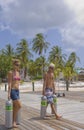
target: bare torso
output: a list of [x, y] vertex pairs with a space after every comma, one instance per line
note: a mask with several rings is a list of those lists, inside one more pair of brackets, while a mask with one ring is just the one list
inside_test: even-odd
[[52, 88], [53, 90], [54, 84], [54, 77], [53, 73], [51, 73], [47, 72], [45, 75], [45, 88]]

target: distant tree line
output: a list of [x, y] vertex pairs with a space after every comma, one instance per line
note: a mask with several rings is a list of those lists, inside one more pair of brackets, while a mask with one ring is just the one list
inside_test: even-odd
[[[10, 45], [12, 44], [7, 44], [5, 48], [0, 50], [0, 78], [6, 78], [9, 70], [12, 69], [12, 60], [13, 58], [17, 58], [21, 61], [21, 65], [20, 68], [24, 70], [24, 77], [25, 79], [28, 74], [31, 78], [32, 79], [36, 78], [38, 79], [42, 78], [43, 75], [46, 70], [47, 72], [47, 68], [49, 64], [51, 62], [55, 64], [55, 78], [58, 77], [60, 72], [62, 72], [66, 81], [66, 88], [68, 91], [69, 83], [70, 79], [77, 74], [76, 72], [75, 65], [77, 60], [80, 61], [79, 56], [78, 58], [75, 52], [72, 52], [67, 59], [67, 55], [62, 53], [62, 48], [58, 46], [57, 45], [52, 47], [49, 53], [48, 58], [45, 57], [45, 56], [50, 45], [50, 43], [45, 40], [45, 36], [41, 33], [38, 34], [37, 33], [35, 37], [32, 41], [32, 47], [30, 48], [29, 44], [26, 39], [22, 39], [19, 43], [16, 44], [16, 49], [15, 49]], [[38, 55], [38, 56], [34, 61], [33, 58], [34, 53]]]

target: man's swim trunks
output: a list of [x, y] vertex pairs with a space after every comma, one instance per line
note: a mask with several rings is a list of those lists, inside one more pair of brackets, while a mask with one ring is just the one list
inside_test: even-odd
[[47, 102], [51, 104], [54, 103], [53, 100], [53, 90], [50, 88], [46, 88], [45, 90], [45, 94], [47, 98]]

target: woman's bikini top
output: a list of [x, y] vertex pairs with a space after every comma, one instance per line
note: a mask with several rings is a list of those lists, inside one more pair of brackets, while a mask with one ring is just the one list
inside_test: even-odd
[[20, 77], [15, 77], [17, 76], [13, 77], [14, 80], [20, 80]]
[[17, 80], [20, 81], [20, 76], [16, 76], [16, 73], [13, 73], [13, 80]]

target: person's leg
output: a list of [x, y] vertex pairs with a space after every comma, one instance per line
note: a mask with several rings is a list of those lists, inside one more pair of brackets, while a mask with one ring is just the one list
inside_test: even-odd
[[13, 127], [17, 127], [16, 120], [17, 114], [20, 108], [21, 108], [21, 104], [19, 100], [14, 100], [13, 103]]
[[53, 103], [51, 104], [51, 108], [54, 113], [56, 117], [56, 119], [61, 119], [59, 118], [63, 117], [57, 114]]
[[54, 112], [52, 108], [51, 106], [51, 113], [53, 116]]
[[[56, 105], [53, 101], [52, 103], [54, 103], [54, 107], [56, 114], [57, 112], [57, 103]], [[51, 115], [54, 115], [54, 112], [52, 108], [51, 109]]]

